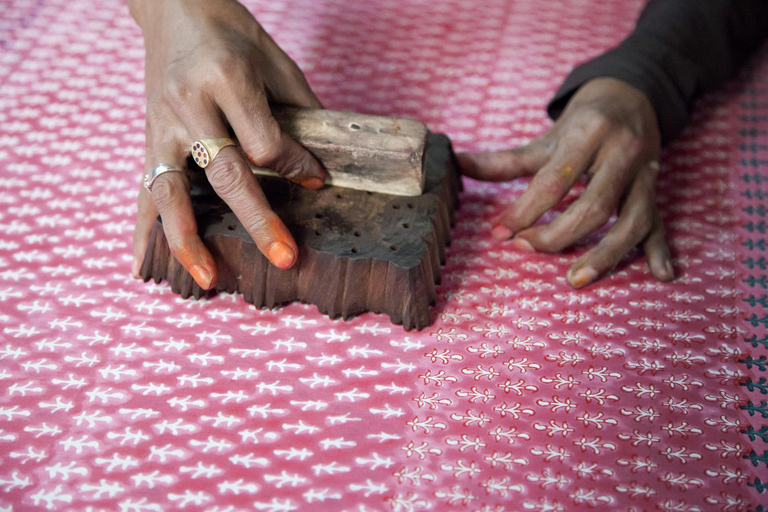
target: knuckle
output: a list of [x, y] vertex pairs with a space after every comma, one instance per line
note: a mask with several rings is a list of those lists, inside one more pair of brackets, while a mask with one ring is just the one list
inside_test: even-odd
[[161, 100], [171, 106], [174, 107], [185, 104], [189, 99], [193, 87], [184, 79], [175, 79], [166, 83], [161, 92]]
[[214, 85], [228, 84], [234, 78], [244, 74], [245, 68], [242, 58], [236, 54], [231, 52], [226, 51], [219, 53], [211, 64], [209, 78]]
[[610, 130], [613, 125], [612, 119], [605, 113], [597, 109], [589, 109], [585, 115], [585, 121], [590, 131], [596, 131], [600, 133], [604, 133]]
[[644, 211], [635, 219], [634, 224], [634, 229], [638, 232], [645, 234], [649, 233], [653, 226], [653, 217], [651, 213], [647, 211]]
[[654, 183], [657, 178], [660, 171], [660, 165], [657, 159], [652, 159], [645, 168], [645, 172], [650, 176], [652, 182]]
[[629, 158], [634, 158], [641, 154], [645, 147], [646, 143], [645, 139], [628, 127], [621, 127], [621, 136], [624, 141], [625, 152]]
[[183, 238], [171, 233], [166, 232], [166, 238], [168, 246], [172, 254], [177, 255], [183, 253], [184, 249], [184, 242]]
[[599, 225], [601, 226], [607, 223], [610, 219], [614, 210], [613, 205], [604, 200], [596, 200], [586, 204], [583, 210], [582, 217], [584, 221], [594, 225]]
[[156, 100], [147, 104], [145, 123], [146, 135], [145, 133], [146, 147], [147, 151], [146, 156], [146, 161], [151, 161], [155, 158], [154, 150], [173, 148], [180, 148], [186, 146], [186, 129], [178, 121], [172, 111], [171, 106]]
[[207, 178], [211, 185], [218, 194], [223, 197], [235, 197], [243, 193], [248, 185], [250, 176], [250, 171], [245, 169], [241, 163], [236, 162], [222, 158], [215, 160], [206, 170]]
[[302, 176], [315, 174], [310, 172], [311, 167], [309, 166], [307, 161], [302, 158], [302, 151], [297, 151], [289, 154], [278, 168], [278, 171], [281, 176], [288, 179], [293, 180], [301, 179]]
[[570, 187], [570, 181], [563, 170], [559, 169], [551, 172], [537, 174], [532, 181], [531, 187], [535, 187], [537, 202], [549, 204], [556, 201], [565, 194], [566, 194]]
[[252, 235], [256, 239], [266, 237], [271, 233], [276, 215], [270, 211], [256, 210], [244, 217], [241, 221], [246, 231]]
[[159, 177], [152, 185], [152, 189], [151, 191], [153, 199], [158, 209], [164, 211], [171, 211], [181, 198], [182, 191], [180, 187], [176, 185], [170, 180], [164, 177]]
[[626, 140], [626, 146], [630, 149], [639, 151], [644, 147], [646, 143], [645, 139], [629, 127], [622, 127], [622, 134]]
[[282, 134], [276, 122], [274, 120], [268, 122], [262, 127], [259, 139], [250, 144], [248, 150], [249, 156], [255, 165], [260, 166], [266, 166], [274, 162], [280, 157], [281, 151]]

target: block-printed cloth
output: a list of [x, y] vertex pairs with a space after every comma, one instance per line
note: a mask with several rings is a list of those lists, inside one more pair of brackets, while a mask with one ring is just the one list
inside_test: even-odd
[[[759, 56], [735, 83], [699, 101], [689, 130], [665, 152], [658, 191], [680, 278], [669, 284], [654, 282], [638, 252], [607, 279], [578, 292], [564, 282], [566, 268], [593, 238], [572, 252], [559, 255], [521, 254], [489, 237], [490, 219], [525, 189], [527, 181], [487, 185], [467, 180], [430, 328], [407, 333], [383, 316], [366, 313], [348, 322], [328, 320], [313, 307], [297, 304], [263, 312], [225, 293], [198, 301], [180, 299], [165, 286], [130, 279], [130, 241], [144, 148], [143, 50], [141, 35], [122, 3], [91, 0], [2, 0], [0, 10], [0, 510], [114, 510], [140, 512], [168, 510], [527, 511], [614, 510], [751, 511], [768, 502], [768, 319], [765, 200], [768, 189], [768, 60]], [[434, 131], [449, 134], [458, 150], [505, 149], [531, 140], [552, 125], [543, 112], [548, 99], [572, 66], [616, 44], [631, 28], [642, 2], [541, 2], [532, 0], [434, 1], [257, 0], [247, 4], [280, 45], [299, 63], [327, 108], [420, 118]]]

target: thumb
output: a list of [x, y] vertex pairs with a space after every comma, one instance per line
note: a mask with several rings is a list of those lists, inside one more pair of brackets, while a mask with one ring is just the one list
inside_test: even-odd
[[507, 150], [484, 152], [474, 152], [460, 153], [456, 155], [460, 167], [463, 174], [471, 178], [483, 181], [506, 181], [521, 177], [532, 176], [545, 164], [549, 157], [542, 143], [535, 141], [533, 143], [517, 148]]

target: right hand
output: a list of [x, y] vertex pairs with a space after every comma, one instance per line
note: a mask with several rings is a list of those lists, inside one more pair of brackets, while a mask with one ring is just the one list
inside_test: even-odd
[[[142, 28], [146, 47], [145, 75], [147, 104], [145, 171], [161, 163], [185, 167], [192, 143], [197, 139], [230, 137], [231, 128], [250, 160], [257, 166], [274, 169], [283, 176], [312, 189], [323, 187], [325, 173], [318, 161], [304, 148], [281, 131], [270, 110], [268, 100], [300, 106], [321, 108], [321, 104], [311, 90], [299, 68], [275, 43], [246, 9], [235, 0], [128, 0], [131, 13]], [[133, 239], [133, 275], [138, 278], [154, 221], [159, 213], [171, 252], [204, 290], [214, 287], [218, 276], [215, 262], [199, 236], [190, 198], [188, 178], [178, 171], [161, 174], [154, 182], [151, 193], [141, 187], [138, 198], [138, 214]], [[243, 154], [234, 147], [224, 147], [206, 169], [206, 175], [216, 193], [228, 204], [263, 254], [278, 268], [290, 268], [296, 261], [298, 248], [288, 229], [271, 209]]]
[[[655, 110], [646, 95], [628, 83], [612, 78], [596, 78], [582, 85], [569, 101], [562, 115], [548, 132], [524, 147], [492, 152], [457, 154], [464, 175], [485, 181], [506, 181], [525, 176], [534, 177], [527, 190], [501, 213], [490, 235], [501, 241], [510, 239], [510, 245], [524, 252], [559, 252], [608, 223], [613, 213], [617, 211], [617, 219], [599, 243], [575, 260], [566, 275], [567, 282], [576, 289], [585, 286], [610, 273], [635, 246], [642, 244], [651, 274], [662, 282], [674, 279], [674, 271], [661, 217], [655, 202], [655, 188], [661, 150], [661, 138]], [[565, 197], [583, 174], [590, 180], [585, 192], [549, 224], [536, 224], [542, 215]]]

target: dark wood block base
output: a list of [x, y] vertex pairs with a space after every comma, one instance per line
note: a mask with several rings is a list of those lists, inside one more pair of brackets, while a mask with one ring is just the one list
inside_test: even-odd
[[[258, 177], [271, 205], [293, 234], [299, 247], [299, 260], [293, 268], [286, 270], [276, 268], [261, 254], [234, 214], [213, 192], [201, 172], [193, 172], [192, 189], [193, 203], [201, 237], [216, 259], [219, 275], [216, 291], [241, 292], [246, 301], [258, 307], [270, 308], [296, 300], [316, 305], [321, 312], [333, 318], [347, 318], [368, 311], [387, 314], [393, 323], [402, 325], [407, 330], [424, 328], [430, 324], [429, 308], [436, 300], [435, 285], [440, 283], [440, 265], [445, 263], [445, 247], [450, 241], [450, 231], [462, 184], [449, 139], [445, 135], [431, 134], [426, 151], [426, 184], [424, 193], [417, 197], [404, 197], [331, 187], [313, 192], [281, 179]], [[141, 270], [144, 280], [167, 280], [176, 294], [198, 298], [205, 293], [170, 253], [158, 218]]]

